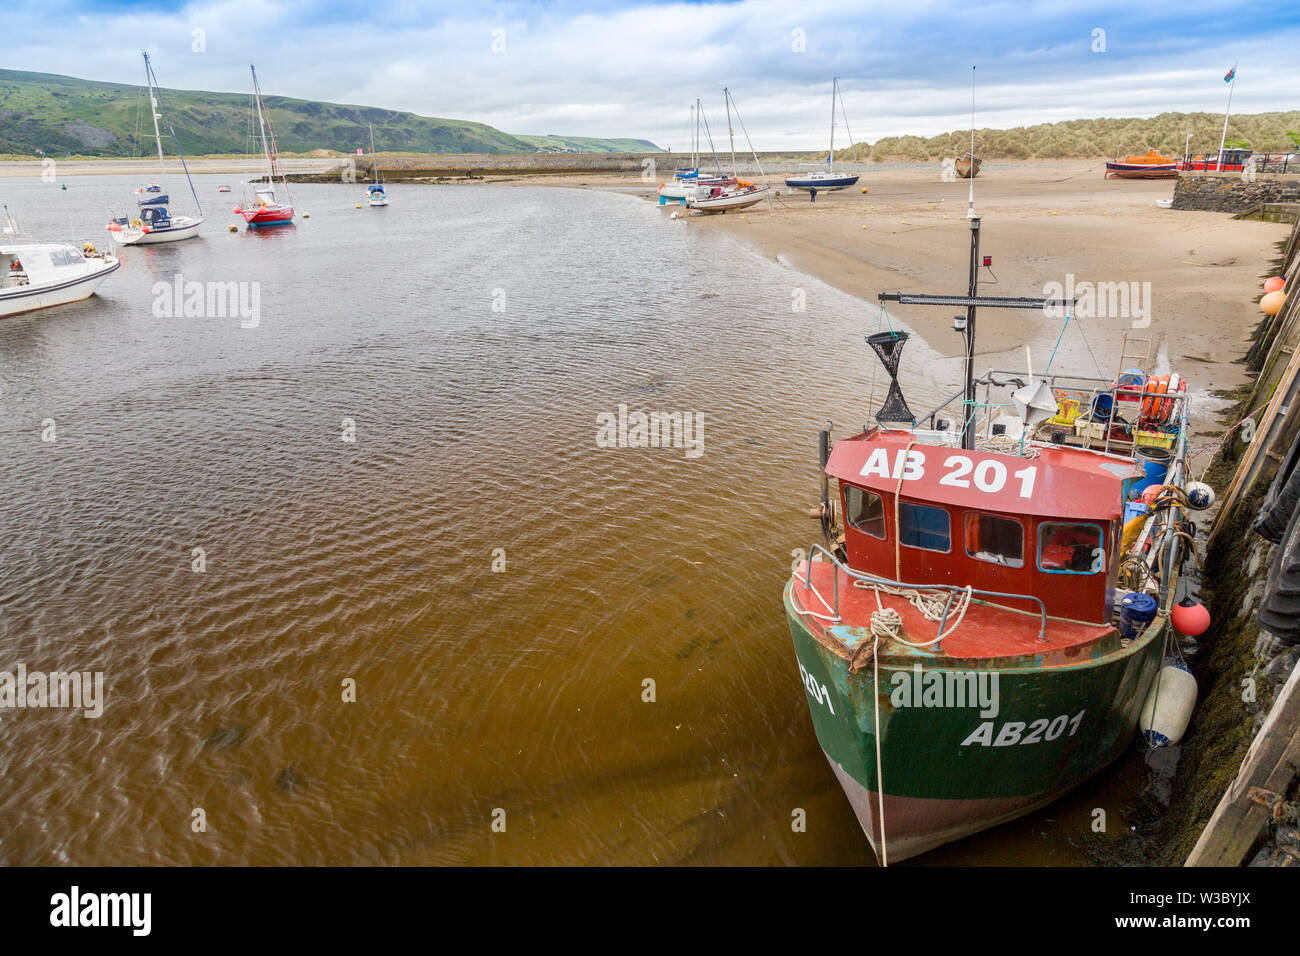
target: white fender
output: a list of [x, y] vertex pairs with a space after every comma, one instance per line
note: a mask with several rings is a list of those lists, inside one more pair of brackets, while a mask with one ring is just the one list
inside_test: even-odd
[[1167, 664], [1161, 668], [1143, 705], [1139, 726], [1145, 738], [1154, 746], [1164, 746], [1178, 743], [1185, 733], [1197, 699], [1197, 686], [1194, 676], [1181, 664]]

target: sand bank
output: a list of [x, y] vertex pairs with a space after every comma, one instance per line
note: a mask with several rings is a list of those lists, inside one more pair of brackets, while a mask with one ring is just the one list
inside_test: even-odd
[[[1047, 283], [1139, 283], [1127, 315], [1099, 315], [1070, 323], [1053, 367], [1109, 376], [1117, 371], [1123, 336], [1150, 338], [1155, 365], [1187, 376], [1196, 395], [1238, 388], [1248, 377], [1239, 361], [1261, 316], [1253, 300], [1260, 292], [1260, 278], [1290, 227], [1284, 224], [1234, 220], [1224, 214], [1161, 209], [1155, 200], [1173, 197], [1173, 181], [1104, 180], [1101, 162], [1063, 161], [989, 165], [976, 181], [976, 210], [982, 219], [981, 254], [993, 256], [992, 269], [982, 270], [981, 291], [987, 294], [1044, 296]], [[804, 193], [784, 194], [771, 203], [724, 215], [698, 216], [671, 205], [655, 212], [666, 216], [679, 211], [681, 227], [716, 230], [732, 235], [764, 255], [874, 304], [880, 291], [965, 293], [969, 244], [968, 181], [942, 182], [937, 164], [867, 172], [853, 190], [819, 195], [815, 204]], [[980, 317], [977, 367], [1023, 368], [1023, 345], [1030, 344], [1038, 369], [1047, 362], [1063, 323], [1029, 311], [983, 310]], [[963, 341], [952, 329], [952, 309], [895, 305], [890, 311], [944, 354], [959, 355]], [[634, 177], [544, 177], [546, 184], [654, 192]], [[863, 332], [875, 331], [877, 316], [863, 315]], [[1197, 431], [1213, 427], [1202, 419]]]

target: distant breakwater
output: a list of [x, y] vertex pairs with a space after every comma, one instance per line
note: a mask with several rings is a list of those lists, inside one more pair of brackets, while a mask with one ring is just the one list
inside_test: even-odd
[[[653, 153], [582, 153], [492, 154], [458, 154], [380, 157], [378, 165], [384, 180], [390, 182], [451, 182], [503, 178], [515, 176], [609, 174], [644, 176], [647, 183], [660, 183], [671, 177], [676, 169], [691, 166], [690, 154], [657, 152]], [[331, 170], [316, 173], [288, 175], [291, 182], [358, 182], [372, 176], [372, 161], [368, 156], [341, 158]], [[802, 154], [759, 153], [757, 165], [751, 153], [742, 158], [739, 152], [736, 157], [736, 169], [741, 176], [758, 174], [759, 170], [802, 159]], [[722, 169], [732, 170], [730, 153], [724, 158], [719, 154]], [[700, 162], [701, 168], [712, 168], [711, 156], [709, 163]]]

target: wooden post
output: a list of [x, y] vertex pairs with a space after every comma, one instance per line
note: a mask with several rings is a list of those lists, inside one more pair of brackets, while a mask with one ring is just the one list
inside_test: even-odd
[[1240, 866], [1268, 818], [1268, 812], [1263, 806], [1248, 799], [1249, 790], [1257, 787], [1278, 794], [1284, 794], [1300, 767], [1300, 666], [1296, 666], [1279, 694], [1269, 715], [1248, 752], [1237, 777], [1227, 789], [1186, 862], [1185, 866]]

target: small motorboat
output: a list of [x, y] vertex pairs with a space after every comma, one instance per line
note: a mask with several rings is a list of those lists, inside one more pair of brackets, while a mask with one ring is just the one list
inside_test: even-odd
[[157, 183], [150, 183], [142, 188], [142, 192], [153, 193], [160, 193], [163, 191], [163, 187]]
[[1177, 178], [1177, 162], [1171, 157], [1165, 156], [1151, 149], [1146, 155], [1129, 155], [1122, 160], [1108, 161], [1106, 166], [1105, 178]]
[[93, 245], [88, 243], [80, 249], [70, 243], [17, 239], [17, 228], [5, 209], [8, 227], [5, 237], [0, 237], [0, 318], [81, 300], [90, 297], [106, 277], [120, 267], [120, 261], [113, 256], [96, 252]]
[[218, 193], [228, 193], [232, 191], [231, 187], [228, 185], [223, 185], [217, 188]]
[[968, 152], [965, 156], [957, 157], [954, 161], [954, 167], [959, 177], [967, 179], [973, 178], [978, 175], [982, 164], [982, 160]]

